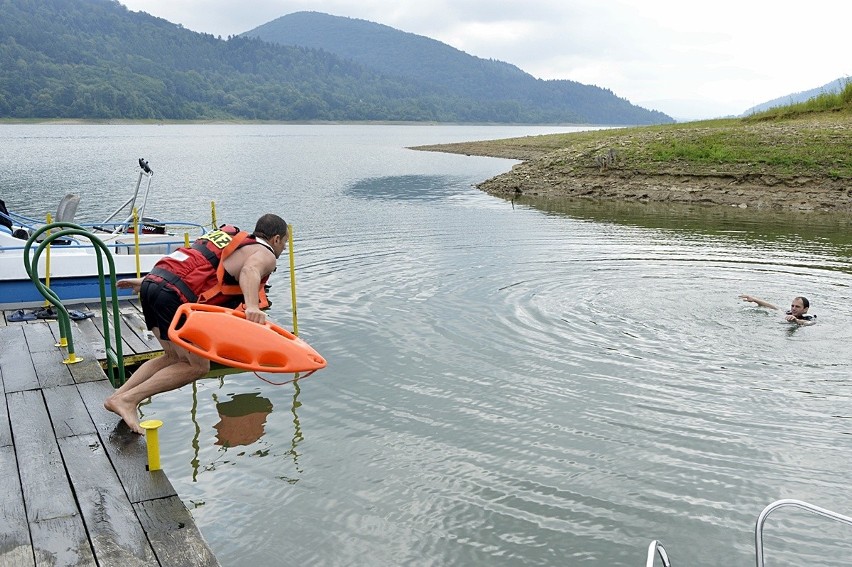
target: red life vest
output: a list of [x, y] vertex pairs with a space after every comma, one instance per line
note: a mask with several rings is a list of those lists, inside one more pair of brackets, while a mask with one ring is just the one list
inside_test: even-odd
[[[159, 260], [146, 277], [159, 281], [164, 281], [177, 291], [184, 301], [190, 303], [203, 303], [236, 308], [244, 299], [237, 279], [224, 269], [224, 260], [241, 247], [254, 244], [266, 244], [245, 232], [231, 233], [221, 229], [207, 233], [194, 242], [189, 248], [183, 247]], [[264, 308], [269, 306], [264, 287], [269, 275], [262, 277], [259, 292], [259, 307]]]

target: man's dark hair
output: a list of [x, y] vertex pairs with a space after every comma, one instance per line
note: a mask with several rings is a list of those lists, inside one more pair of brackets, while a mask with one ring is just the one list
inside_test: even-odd
[[803, 296], [799, 296], [794, 299], [799, 299], [802, 301], [803, 307], [804, 308], [806, 309], [809, 308], [809, 300], [805, 297]]
[[280, 217], [274, 214], [266, 214], [259, 218], [256, 224], [253, 235], [269, 240], [275, 236], [279, 236], [286, 237], [288, 228], [286, 222]]

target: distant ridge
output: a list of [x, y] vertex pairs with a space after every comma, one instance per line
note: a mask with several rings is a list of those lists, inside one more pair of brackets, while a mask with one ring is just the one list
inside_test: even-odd
[[[385, 60], [402, 61], [412, 67], [418, 57], [433, 66], [434, 79], [383, 71], [335, 54], [326, 48], [285, 45], [242, 35], [223, 38], [191, 31], [143, 12], [132, 12], [116, 0], [0, 0], [0, 119], [169, 120], [235, 120], [301, 122], [408, 122], [548, 124], [587, 123], [626, 125], [670, 122], [668, 115], [636, 107], [606, 90], [567, 81], [538, 81], [509, 64], [475, 58], [435, 41], [383, 27], [391, 37], [406, 36], [401, 48], [388, 58], [390, 45], [379, 50]], [[326, 20], [347, 26], [317, 36], [337, 35], [343, 40], [352, 24], [369, 27], [369, 35], [377, 35], [381, 26], [318, 15]], [[366, 32], [352, 29], [346, 50], [352, 51]]]
[[554, 117], [573, 113], [579, 122], [606, 124], [646, 124], [669, 123], [675, 121], [664, 113], [639, 107], [603, 88], [566, 80], [543, 80], [537, 79], [513, 65], [500, 61], [475, 57], [436, 40], [365, 20], [306, 11], [289, 14], [241, 34], [281, 45], [320, 49], [356, 63], [389, 77], [404, 78], [423, 88], [437, 89], [449, 96], [505, 103], [507, 116], [511, 117], [515, 104], [541, 109], [545, 115]]
[[837, 93], [843, 90], [848, 83], [852, 81], [852, 77], [848, 76], [836, 79], [820, 87], [783, 96], [754, 106], [746, 110], [741, 116], [746, 116], [767, 110], [772, 108], [804, 102], [821, 94], [826, 93]]

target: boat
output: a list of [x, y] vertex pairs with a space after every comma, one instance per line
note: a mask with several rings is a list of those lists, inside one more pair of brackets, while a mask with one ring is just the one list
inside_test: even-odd
[[[203, 233], [204, 227], [195, 223], [179, 221], [163, 221], [143, 216], [151, 186], [152, 171], [147, 162], [140, 158], [139, 163], [140, 169], [135, 191], [130, 198], [105, 220], [94, 224], [75, 224], [84, 229], [85, 235], [56, 238], [40, 253], [36, 272], [40, 280], [62, 300], [63, 304], [69, 305], [100, 301], [101, 287], [98, 269], [98, 254], [89, 236], [96, 237], [109, 249], [114, 262], [116, 279], [144, 276], [162, 256], [172, 252]], [[27, 241], [44, 227], [44, 223], [7, 210], [4, 203], [0, 210], [0, 310], [34, 308], [45, 305], [45, 299], [30, 279], [24, 260]], [[77, 194], [68, 194], [61, 200], [54, 222], [72, 223], [80, 200]], [[141, 209], [136, 209], [141, 184], [144, 178], [148, 180]], [[31, 259], [40, 246], [39, 242], [30, 242]], [[119, 289], [119, 297], [133, 297], [131, 290]], [[121, 211], [133, 211], [123, 220], [115, 221]], [[103, 260], [103, 268], [108, 271], [108, 262]]]

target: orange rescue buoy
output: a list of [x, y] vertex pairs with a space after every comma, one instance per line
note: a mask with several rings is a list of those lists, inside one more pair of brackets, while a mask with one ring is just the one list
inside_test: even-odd
[[326, 360], [307, 343], [282, 327], [270, 322], [261, 325], [247, 320], [243, 312], [213, 305], [185, 303], [177, 311], [168, 330], [168, 338], [177, 345], [195, 354], [223, 365], [258, 372], [291, 373], [312, 371], [326, 367]]

